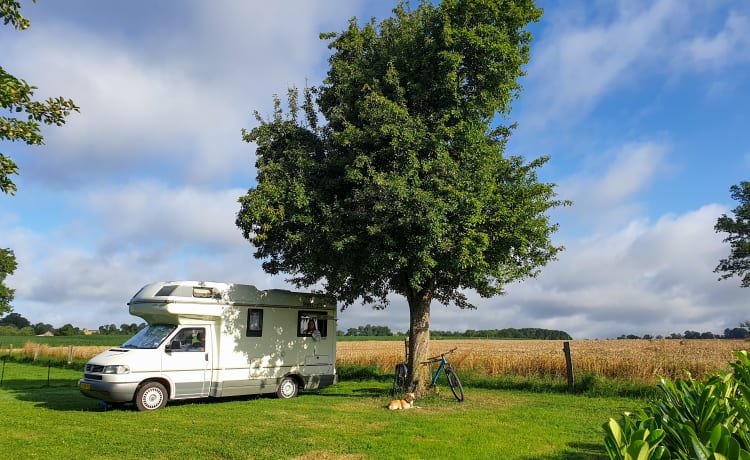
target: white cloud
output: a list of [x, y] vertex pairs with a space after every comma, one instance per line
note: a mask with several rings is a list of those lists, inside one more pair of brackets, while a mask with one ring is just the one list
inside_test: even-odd
[[516, 327], [527, 325], [566, 330], [577, 338], [610, 337], [633, 333], [638, 335], [680, 333], [688, 329], [721, 333], [727, 328], [737, 327], [743, 319], [744, 294], [735, 282], [718, 282], [713, 270], [726, 250], [712, 228], [716, 220], [725, 210], [718, 205], [708, 205], [680, 216], [667, 215], [652, 224], [642, 221], [634, 221], [614, 233], [564, 242], [566, 249], [558, 261], [545, 268], [539, 278], [510, 288], [508, 296], [486, 302], [483, 308], [494, 309], [515, 308], [519, 316], [511, 323]]
[[[241, 140], [240, 129], [254, 123], [251, 110], [270, 107], [273, 93], [285, 94], [289, 85], [301, 86], [309, 76], [316, 85], [323, 77], [316, 66], [325, 61], [326, 43], [317, 38], [321, 28], [341, 27], [359, 4], [350, 2], [329, 2], [284, 1], [275, 3], [199, 2], [185, 5], [190, 13], [181, 16], [188, 24], [167, 22], [136, 41], [128, 41], [106, 29], [84, 26], [53, 17], [40, 21], [24, 35], [9, 35], [4, 44], [3, 65], [39, 87], [37, 97], [62, 96], [74, 99], [82, 113], [72, 115], [64, 128], [44, 129], [50, 154], [43, 162], [34, 161], [24, 168], [26, 176], [48, 182], [80, 186], [92, 181], [111, 180], [110, 176], [137, 175], [146, 167], [154, 169], [149, 175], [161, 174], [170, 181], [188, 180], [205, 184], [218, 181], [226, 185], [232, 178], [252, 177], [252, 148]], [[122, 12], [135, 17], [143, 13], [137, 6]], [[181, 33], [185, 26], [191, 30], [190, 34]]]
[[[567, 3], [542, 21], [553, 21], [536, 43], [528, 69], [527, 87], [531, 104], [524, 114], [525, 123], [541, 128], [552, 122], [577, 123], [596, 108], [604, 98], [623, 88], [631, 89], [655, 76], [679, 77], [686, 73], [721, 71], [738, 63], [747, 62], [750, 57], [750, 39], [745, 32], [750, 24], [749, 15], [728, 9], [720, 2], [660, 0], [645, 1], [621, 0], [613, 7], [612, 2], [573, 4]], [[717, 21], [723, 25], [717, 30], [707, 30], [708, 25]]]
[[[671, 0], [661, 0], [642, 4], [642, 8], [628, 7], [628, 3], [619, 3], [614, 18], [608, 21], [581, 24], [580, 18], [570, 18], [561, 14], [562, 22], [550, 25], [551, 29], [538, 43], [527, 72], [534, 88], [534, 107], [544, 107], [544, 110], [533, 110], [528, 120], [535, 125], [544, 125], [551, 119], [564, 119], [576, 121], [587, 114], [604, 95], [621, 85], [638, 79], [639, 66], [646, 62], [653, 62], [662, 45], [665, 25], [683, 6]], [[578, 14], [583, 15], [585, 8]]]
[[247, 244], [234, 224], [239, 205], [237, 199], [247, 191], [240, 189], [206, 189], [189, 187], [175, 188], [153, 181], [142, 181], [114, 187], [92, 190], [83, 197], [80, 205], [93, 214], [94, 221], [101, 223], [103, 235], [99, 245], [109, 251], [124, 247], [141, 246], [156, 247], [172, 251], [188, 250], [192, 247], [221, 252], [232, 250]]
[[750, 19], [747, 15], [731, 10], [721, 28], [713, 34], [707, 34], [690, 38], [683, 43], [674, 65], [680, 68], [687, 67], [698, 70], [718, 71], [736, 63], [750, 61], [750, 37], [747, 33], [750, 28]]
[[610, 225], [614, 223], [619, 224], [634, 217], [640, 211], [636, 198], [653, 183], [659, 173], [666, 169], [665, 159], [668, 148], [665, 144], [651, 141], [624, 145], [617, 151], [600, 153], [591, 160], [587, 166], [559, 183], [557, 192], [560, 196], [573, 201], [573, 206], [559, 212], [561, 216], [574, 216], [577, 221], [588, 226], [595, 225], [599, 227]]

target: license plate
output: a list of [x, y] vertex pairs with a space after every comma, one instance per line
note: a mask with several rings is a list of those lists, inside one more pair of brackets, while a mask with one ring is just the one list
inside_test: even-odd
[[91, 388], [91, 384], [87, 383], [80, 383], [80, 389], [83, 390], [90, 390]]

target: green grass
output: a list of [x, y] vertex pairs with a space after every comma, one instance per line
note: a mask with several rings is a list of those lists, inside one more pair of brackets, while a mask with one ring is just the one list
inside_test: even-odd
[[324, 459], [502, 458], [509, 460], [606, 460], [601, 426], [607, 419], [643, 405], [643, 400], [607, 397], [596, 398], [552, 393], [540, 393], [467, 387], [465, 403], [455, 403], [447, 387], [438, 395], [417, 401], [422, 408], [408, 411], [389, 411], [383, 408], [390, 399], [388, 382], [380, 380], [345, 381], [323, 390], [303, 393], [296, 399], [244, 398], [171, 404], [154, 413], [139, 413], [129, 408], [106, 410], [96, 401], [83, 397], [75, 387], [80, 371], [7, 362], [0, 391], [0, 459], [49, 458], [95, 458], [140, 459], [144, 458], [273, 459], [297, 458]]

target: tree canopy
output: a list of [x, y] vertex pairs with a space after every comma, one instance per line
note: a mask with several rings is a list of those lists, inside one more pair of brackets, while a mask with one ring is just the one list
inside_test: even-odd
[[733, 218], [724, 214], [719, 217], [715, 226], [715, 231], [730, 234], [723, 241], [730, 244], [730, 255], [726, 258], [721, 260], [715, 269], [714, 273], [721, 273], [720, 281], [735, 276], [741, 277], [741, 287], [750, 287], [750, 182], [743, 181], [738, 185], [730, 186], [731, 197], [741, 204], [732, 211], [735, 217]]
[[490, 0], [474, 1], [446, 0], [438, 5], [423, 0], [415, 10], [401, 2], [393, 11], [394, 15], [378, 24], [374, 19], [360, 27], [355, 17], [344, 32], [320, 35], [330, 41], [329, 71], [323, 84], [300, 92], [292, 87], [287, 94], [288, 111], [284, 111], [279, 97], [270, 120], [255, 113], [259, 126], [243, 133], [245, 141], [256, 143], [257, 186], [241, 197], [237, 223], [268, 273], [287, 273], [297, 286], [316, 286], [339, 299], [345, 308], [358, 300], [385, 309], [391, 293], [406, 297], [410, 310], [410, 377], [418, 386], [427, 374], [415, 364], [428, 357], [430, 301], [474, 309], [466, 294], [467, 289], [486, 297], [504, 293], [504, 285], [534, 275], [561, 250], [549, 238], [556, 229], [545, 212], [566, 203], [556, 199], [553, 185], [537, 181], [536, 170], [548, 160], [544, 157], [527, 161], [520, 156], [506, 156], [503, 151], [514, 126], [503, 124], [520, 89], [518, 81], [528, 60], [531, 35], [524, 28], [542, 15], [531, 0], [503, 1]]

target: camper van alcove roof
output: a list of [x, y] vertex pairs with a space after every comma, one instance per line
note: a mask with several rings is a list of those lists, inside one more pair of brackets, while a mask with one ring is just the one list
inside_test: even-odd
[[156, 282], [145, 286], [135, 294], [128, 304], [129, 305], [140, 303], [171, 303], [176, 302], [210, 304], [259, 305], [286, 305], [292, 307], [304, 306], [310, 308], [335, 308], [335, 301], [331, 298], [322, 295], [278, 289], [260, 290], [251, 285], [227, 283], [196, 281], [170, 281], [166, 282]]

